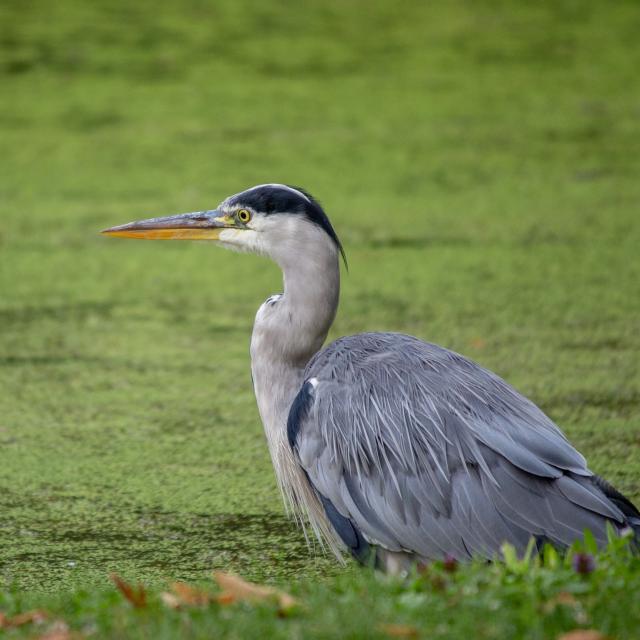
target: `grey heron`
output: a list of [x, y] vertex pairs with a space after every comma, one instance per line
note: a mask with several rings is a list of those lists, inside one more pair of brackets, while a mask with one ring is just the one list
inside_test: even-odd
[[403, 571], [413, 563], [452, 556], [460, 560], [499, 557], [502, 543], [510, 542], [521, 554], [532, 539], [565, 548], [589, 529], [600, 546], [606, 543], [608, 528], [640, 537], [640, 512], [628, 499], [588, 469], [584, 457], [570, 444], [556, 424], [535, 405], [498, 376], [454, 351], [399, 333], [366, 333], [344, 337], [322, 348], [338, 307], [342, 246], [323, 208], [306, 190], [280, 184], [264, 184], [228, 197], [216, 209], [138, 221], [104, 230], [110, 236], [149, 239], [206, 239], [230, 249], [253, 252], [273, 259], [283, 271], [284, 293], [270, 296], [257, 311], [250, 346], [253, 387], [277, 479], [287, 507], [341, 559], [344, 552], [391, 572]]

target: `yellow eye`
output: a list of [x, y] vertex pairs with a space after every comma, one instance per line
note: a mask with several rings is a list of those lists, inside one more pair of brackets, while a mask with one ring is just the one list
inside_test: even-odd
[[251, 218], [251, 213], [246, 209], [241, 209], [237, 211], [237, 217], [239, 221], [246, 224]]

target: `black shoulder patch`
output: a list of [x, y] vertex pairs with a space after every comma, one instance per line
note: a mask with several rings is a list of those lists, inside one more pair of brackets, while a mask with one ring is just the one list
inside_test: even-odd
[[370, 545], [364, 538], [352, 521], [339, 513], [331, 501], [318, 493], [327, 516], [336, 532], [355, 558], [363, 564], [367, 563], [370, 557]]
[[307, 417], [313, 401], [313, 386], [310, 382], [306, 381], [295, 398], [290, 409], [287, 422], [287, 434], [289, 445], [294, 449], [297, 437], [302, 421]]
[[[337, 534], [356, 559], [363, 564], [375, 561], [377, 556], [374, 549], [370, 546], [354, 523], [348, 518], [339, 513], [331, 501], [325, 497], [316, 489], [305, 470], [307, 479], [320, 499], [326, 515]], [[292, 403], [287, 422], [287, 435], [289, 444], [294, 450], [302, 423], [308, 416], [314, 401], [313, 395], [315, 386], [306, 380]]]

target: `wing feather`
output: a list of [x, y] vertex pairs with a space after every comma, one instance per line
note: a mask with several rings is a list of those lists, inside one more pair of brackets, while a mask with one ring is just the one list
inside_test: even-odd
[[429, 560], [449, 553], [463, 559], [474, 555], [493, 558], [507, 540], [523, 551], [532, 535], [567, 546], [588, 527], [600, 543], [606, 541], [606, 523], [610, 521], [622, 527], [626, 521], [621, 511], [592, 480], [584, 459], [544, 413], [497, 376], [465, 358], [443, 348], [400, 334], [363, 334], [340, 339], [315, 356], [304, 375], [317, 380], [312, 392], [313, 405], [296, 426], [295, 453], [316, 491], [369, 542], [393, 551], [404, 551]]

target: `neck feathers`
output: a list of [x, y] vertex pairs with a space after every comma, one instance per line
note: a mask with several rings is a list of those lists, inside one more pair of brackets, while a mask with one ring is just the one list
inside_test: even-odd
[[339, 300], [340, 278], [338, 248], [330, 237], [320, 228], [310, 223], [292, 225], [291, 229], [284, 229], [273, 257], [283, 271], [284, 293], [275, 303], [263, 305], [258, 312], [254, 326], [254, 336], [263, 336], [259, 349], [252, 350], [252, 359], [264, 357], [271, 363], [279, 362], [297, 369], [304, 369], [309, 360], [322, 346], [335, 316]]
[[314, 517], [311, 511], [323, 511], [319, 505], [314, 505], [317, 500], [302, 471], [294, 459], [286, 434], [287, 419], [291, 405], [303, 382], [304, 370], [311, 357], [321, 348], [336, 314], [339, 296], [339, 270], [338, 247], [319, 229], [321, 242], [295, 243], [306, 249], [304, 253], [296, 256], [282, 247], [279, 256], [274, 256], [284, 273], [284, 293], [280, 296], [272, 296], [257, 311], [251, 343], [252, 374], [257, 403], [264, 427], [277, 479], [287, 507], [300, 517], [311, 515], [311, 523], [316, 533], [326, 534], [322, 529], [328, 525]]

